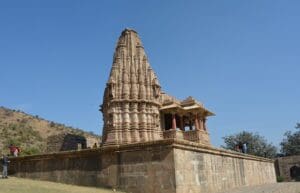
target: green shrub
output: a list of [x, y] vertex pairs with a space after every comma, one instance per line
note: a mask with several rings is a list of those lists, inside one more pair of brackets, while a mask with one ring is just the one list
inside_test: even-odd
[[22, 150], [21, 149], [21, 154], [24, 155], [30, 155], [39, 154], [40, 152], [41, 151], [37, 148], [33, 147], [30, 147], [26, 148]]
[[16, 138], [12, 139], [14, 138], [8, 138], [5, 142], [5, 146], [8, 148], [10, 144], [17, 145], [15, 146], [20, 146], [22, 142], [20, 141]]
[[283, 182], [284, 181], [284, 177], [282, 176], [277, 176], [277, 182]]

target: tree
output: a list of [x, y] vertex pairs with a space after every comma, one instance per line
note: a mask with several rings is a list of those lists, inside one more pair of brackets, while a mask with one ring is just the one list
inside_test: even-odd
[[276, 154], [277, 150], [275, 146], [270, 143], [268, 143], [266, 139], [262, 136], [261, 137], [258, 133], [246, 132], [248, 131], [243, 131], [241, 132], [236, 134], [223, 137], [225, 145], [221, 147], [226, 149], [235, 150], [236, 150], [236, 146], [241, 143], [246, 143], [247, 145], [247, 153], [253, 155], [264, 157], [272, 158], [276, 156]]
[[297, 123], [295, 128], [298, 130], [293, 133], [292, 131], [288, 131], [284, 134], [285, 138], [283, 140], [280, 145], [281, 145], [281, 151], [284, 155], [288, 156], [295, 155], [300, 155], [300, 123]]

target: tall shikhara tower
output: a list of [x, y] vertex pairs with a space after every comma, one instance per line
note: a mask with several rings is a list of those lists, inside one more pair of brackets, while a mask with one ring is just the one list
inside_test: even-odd
[[207, 145], [210, 145], [208, 129], [206, 125], [207, 116], [215, 115], [205, 108], [202, 103], [198, 102], [192, 97], [188, 97], [181, 101], [161, 91], [161, 88], [157, 78], [149, 63], [140, 39], [135, 31], [130, 29], [125, 29], [120, 36], [115, 50], [111, 72], [104, 92], [103, 103], [101, 107], [104, 123], [102, 141], [102, 145], [117, 145], [144, 142], [165, 139], [175, 138], [179, 140], [186, 140]]
[[125, 29], [119, 38], [115, 51], [113, 59], [113, 63], [109, 78], [104, 93], [102, 108], [104, 124], [102, 142], [104, 145], [117, 144], [122, 144], [149, 141], [160, 139], [162, 139], [162, 131], [160, 125], [160, 118], [159, 113], [161, 92], [158, 80], [148, 61], [146, 54], [138, 34], [133, 30], [129, 29]]

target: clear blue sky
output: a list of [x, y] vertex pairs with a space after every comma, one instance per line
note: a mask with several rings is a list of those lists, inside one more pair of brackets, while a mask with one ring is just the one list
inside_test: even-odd
[[68, 0], [30, 1], [6, 1], [2, 0], [0, 6], [0, 106], [18, 109], [58, 122], [102, 134], [102, 117], [98, 110], [101, 103], [105, 84], [110, 70], [115, 45], [121, 31], [126, 27], [134, 28], [140, 34], [151, 64], [158, 76], [163, 89], [180, 100], [190, 95], [201, 101], [217, 115], [207, 120], [213, 145], [220, 146], [223, 142], [222, 137], [245, 130], [259, 133], [278, 146], [286, 130], [293, 129], [296, 123], [300, 121], [300, 22], [300, 1], [285, 1], [269, 0], [243, 1], [237, 0], [221, 1], [173, 1], [142, 1], [138, 0], [124, 1]]

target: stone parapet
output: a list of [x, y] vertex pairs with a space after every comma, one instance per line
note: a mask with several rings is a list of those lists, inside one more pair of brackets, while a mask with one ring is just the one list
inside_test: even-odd
[[204, 145], [210, 145], [209, 134], [208, 135], [207, 131], [201, 130], [195, 130], [185, 131], [173, 129], [171, 129], [163, 132], [163, 135], [164, 139], [173, 139], [184, 140]]
[[97, 148], [81, 150], [82, 151], [64, 151], [52, 153], [43, 154], [26, 156], [14, 157], [10, 160], [24, 160], [28, 159], [30, 160], [41, 159], [59, 157], [79, 157], [83, 155], [96, 154], [109, 153], [123, 151], [136, 151], [145, 149], [149, 148], [162, 147], [167, 147], [187, 150], [192, 151], [212, 154], [217, 155], [233, 157], [233, 158], [248, 159], [258, 161], [274, 163], [275, 160], [262, 157], [254, 156], [249, 154], [245, 154], [234, 151], [228, 150], [221, 148], [217, 148], [209, 145], [201, 144], [184, 140], [169, 138], [171, 139], [165, 139], [161, 140], [151, 141], [141, 143], [137, 143], [118, 145], [105, 146]]

